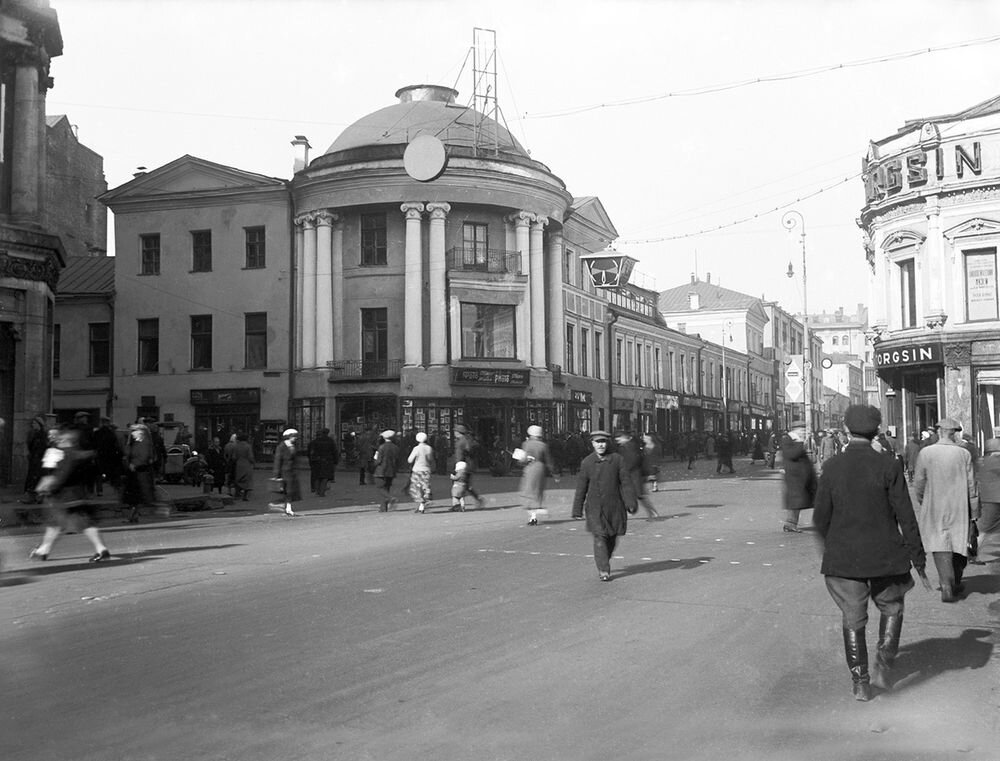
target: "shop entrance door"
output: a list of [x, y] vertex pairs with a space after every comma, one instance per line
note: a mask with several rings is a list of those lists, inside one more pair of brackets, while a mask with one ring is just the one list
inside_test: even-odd
[[914, 417], [915, 431], [919, 432], [936, 425], [939, 420], [937, 399], [936, 396], [923, 395], [919, 395], [914, 398]]

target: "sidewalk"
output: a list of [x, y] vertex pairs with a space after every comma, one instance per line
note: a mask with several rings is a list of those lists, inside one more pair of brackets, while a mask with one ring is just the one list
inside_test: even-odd
[[[224, 515], [233, 516], [266, 514], [274, 497], [267, 489], [270, 470], [259, 468], [254, 473], [254, 487], [247, 500], [235, 500], [226, 489], [205, 494], [201, 488], [182, 484], [157, 484], [158, 495], [170, 508], [169, 515], [158, 514], [151, 508], [142, 508], [140, 524], [162, 523], [175, 520]], [[320, 498], [309, 492], [309, 471], [300, 468], [299, 477], [304, 499], [294, 505], [295, 512], [342, 510], [347, 511], [377, 511], [383, 493], [369, 480], [363, 487], [359, 482], [359, 473], [354, 470], [338, 470], [336, 481], [330, 483], [325, 498]], [[771, 474], [780, 478], [781, 468], [771, 470], [759, 462], [751, 467], [749, 457], [733, 457], [735, 474], [716, 473], [716, 460], [701, 457], [688, 469], [686, 460], [663, 459], [660, 463], [660, 484], [713, 478], [735, 478]], [[40, 506], [19, 503], [24, 496], [22, 489], [10, 485], [0, 488], [0, 527], [7, 529], [27, 528], [36, 529], [42, 522]], [[494, 477], [484, 470], [475, 474], [473, 487], [490, 502], [506, 504], [519, 503], [520, 473]], [[126, 519], [129, 508], [119, 505], [114, 488], [105, 485], [104, 496], [94, 499], [102, 508], [100, 517], [103, 525], [113, 525]], [[450, 476], [433, 475], [431, 483], [434, 510], [450, 507]], [[392, 491], [397, 500], [396, 511], [407, 512], [416, 507], [404, 489], [408, 481], [408, 472], [402, 472], [395, 478]], [[571, 490], [575, 488], [575, 475], [565, 473], [557, 486], [549, 480], [548, 489]]]

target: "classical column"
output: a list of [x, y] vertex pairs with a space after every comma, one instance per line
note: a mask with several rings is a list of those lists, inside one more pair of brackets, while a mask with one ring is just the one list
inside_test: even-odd
[[539, 368], [546, 368], [546, 346], [545, 279], [543, 230], [548, 221], [547, 217], [538, 214], [532, 222], [530, 233], [530, 260], [529, 283], [531, 295], [531, 332], [532, 336], [531, 355], [531, 366]]
[[324, 368], [333, 358], [333, 338], [332, 329], [333, 325], [332, 278], [332, 227], [338, 216], [324, 209], [316, 214], [317, 235], [316, 306], [316, 364]]
[[11, 211], [13, 216], [37, 220], [41, 212], [41, 198], [42, 168], [44, 160], [44, 98], [39, 89], [39, 67], [31, 54], [25, 54], [16, 66], [14, 81], [14, 96], [11, 162]]
[[429, 304], [430, 326], [430, 365], [447, 365], [447, 340], [446, 327], [447, 323], [446, 282], [445, 221], [451, 207], [448, 203], [428, 203], [426, 208], [430, 215], [429, 232]]
[[[549, 244], [547, 256], [548, 316], [549, 361], [562, 366], [565, 360], [565, 327], [564, 316], [562, 263], [563, 257], [563, 237], [561, 232], [551, 232], [549, 238]], [[587, 349], [592, 351], [591, 346]]]
[[304, 228], [305, 214], [295, 217], [294, 224], [294, 237], [295, 297], [294, 301], [295, 305], [294, 323], [295, 329], [295, 366], [300, 369], [303, 365], [302, 335], [304, 320], [303, 306], [304, 288]]
[[[517, 358], [528, 362], [532, 359], [531, 347], [532, 339], [531, 321], [532, 317], [531, 305], [532, 295], [529, 280], [529, 286], [525, 291], [521, 307], [518, 311], [518, 318], [516, 326], [517, 348]], [[536, 216], [526, 211], [519, 211], [508, 217], [508, 221], [512, 222], [514, 226], [514, 233], [515, 249], [520, 255], [520, 274], [528, 273], [529, 255], [529, 245], [530, 239], [529, 226]]]
[[336, 215], [333, 229], [331, 274], [332, 282], [333, 360], [340, 361], [345, 359], [344, 350], [344, 271], [343, 248], [344, 223], [340, 215]]
[[316, 219], [315, 214], [307, 214], [304, 219], [303, 264], [303, 326], [301, 339], [304, 368], [314, 368], [316, 364], [316, 280], [317, 240]]
[[421, 365], [423, 359], [422, 344], [422, 253], [421, 222], [424, 203], [408, 202], [400, 206], [406, 220], [405, 242], [404, 333], [404, 365], [409, 366]]

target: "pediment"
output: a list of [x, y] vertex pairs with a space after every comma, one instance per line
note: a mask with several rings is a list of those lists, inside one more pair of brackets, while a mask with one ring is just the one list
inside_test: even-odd
[[922, 246], [927, 236], [911, 230], [901, 230], [892, 233], [886, 236], [881, 245], [882, 250], [888, 252], [896, 251], [903, 249]]
[[143, 174], [103, 195], [100, 199], [109, 205], [117, 201], [131, 201], [162, 196], [220, 191], [245, 190], [284, 187], [285, 180], [249, 172], [188, 155]]
[[943, 234], [946, 239], [952, 242], [957, 239], [984, 236], [995, 236], [1000, 235], [1000, 221], [984, 218], [977, 217], [966, 221], [947, 230]]
[[577, 221], [588, 230], [600, 234], [602, 238], [611, 241], [618, 237], [618, 233], [605, 208], [598, 197], [593, 196], [574, 198], [565, 222]]

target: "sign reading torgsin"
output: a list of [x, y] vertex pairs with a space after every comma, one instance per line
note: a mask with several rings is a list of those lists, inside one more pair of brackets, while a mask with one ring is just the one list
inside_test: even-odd
[[886, 367], [935, 363], [942, 361], [941, 344], [924, 344], [892, 349], [876, 349], [875, 354], [875, 362], [878, 367]]
[[488, 368], [452, 368], [452, 383], [458, 385], [484, 385], [507, 386], [527, 386], [529, 379], [529, 370], [515, 369], [504, 370]]

